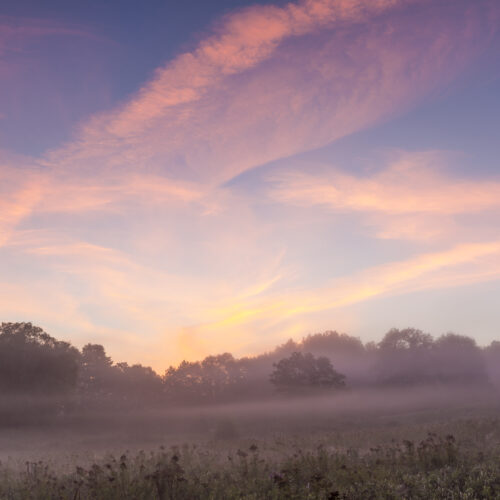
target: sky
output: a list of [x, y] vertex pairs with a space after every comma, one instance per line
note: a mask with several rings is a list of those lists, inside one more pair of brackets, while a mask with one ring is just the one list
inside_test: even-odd
[[81, 347], [88, 342], [103, 344], [115, 361], [141, 362], [161, 372], [171, 364], [228, 351], [237, 356], [258, 354], [290, 339], [327, 330], [342, 331], [366, 341], [378, 340], [391, 328], [418, 327], [436, 336], [450, 331], [474, 337], [481, 346], [500, 338], [500, 7], [498, 0], [335, 0], [263, 1], [231, 0], [71, 1], [2, 0], [0, 10], [0, 321], [32, 321], [54, 336]]

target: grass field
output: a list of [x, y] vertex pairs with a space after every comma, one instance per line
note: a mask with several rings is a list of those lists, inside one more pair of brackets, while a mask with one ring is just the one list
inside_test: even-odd
[[[431, 405], [370, 405], [360, 408], [355, 405], [307, 401], [258, 407], [252, 406], [191, 410], [187, 413], [117, 417], [106, 424], [100, 416], [91, 423], [59, 423], [43, 428], [5, 430], [0, 437], [4, 445], [3, 460], [0, 469], [0, 499], [88, 499], [357, 499], [417, 498], [422, 499], [453, 499], [500, 498], [500, 416], [497, 405], [484, 399], [465, 403], [456, 398], [455, 404]], [[24, 447], [20, 453], [15, 444], [22, 442]]]

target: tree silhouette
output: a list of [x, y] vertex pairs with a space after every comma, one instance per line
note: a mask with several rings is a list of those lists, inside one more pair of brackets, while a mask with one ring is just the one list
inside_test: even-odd
[[5, 392], [44, 393], [57, 393], [66, 392], [75, 387], [78, 373], [79, 351], [66, 342], [59, 341], [49, 335], [41, 328], [28, 323], [2, 323], [0, 327], [0, 386]]
[[329, 359], [325, 357], [315, 357], [310, 353], [293, 352], [290, 356], [281, 360], [273, 365], [274, 369], [270, 376], [270, 382], [282, 391], [293, 391], [315, 388], [339, 388], [345, 386], [345, 376], [337, 372], [333, 367]]
[[458, 383], [463, 384], [482, 383], [486, 382], [488, 378], [484, 354], [472, 338], [452, 333], [444, 334], [436, 340], [429, 334], [413, 328], [408, 328], [403, 330], [391, 329], [378, 345], [375, 369], [378, 383], [402, 385], [446, 383]]
[[488, 377], [484, 356], [474, 339], [464, 336], [452, 333], [448, 333], [438, 338], [434, 344], [434, 357], [436, 378], [441, 382], [464, 383], [469, 383], [486, 382]]
[[433, 337], [429, 334], [425, 333], [420, 330], [413, 328], [408, 328], [401, 330], [394, 328], [389, 331], [379, 343], [378, 346], [382, 351], [399, 350], [410, 350], [414, 351], [418, 349], [425, 350], [433, 346]]
[[413, 328], [408, 328], [401, 330], [392, 328], [378, 344], [377, 348], [375, 370], [378, 383], [404, 385], [433, 381], [435, 377], [433, 370], [433, 336]]
[[223, 400], [235, 395], [237, 388], [244, 378], [245, 371], [242, 364], [228, 353], [215, 356], [209, 356], [200, 362], [188, 362], [184, 361], [177, 367], [170, 367], [166, 372], [164, 378], [165, 389], [169, 398], [180, 401], [214, 402]]
[[79, 388], [80, 392], [87, 395], [102, 396], [112, 392], [112, 385], [114, 380], [113, 363], [112, 359], [106, 355], [105, 349], [102, 345], [89, 343], [82, 348], [79, 371]]
[[484, 357], [489, 377], [494, 384], [500, 384], [500, 341], [492, 341], [491, 344], [484, 349]]

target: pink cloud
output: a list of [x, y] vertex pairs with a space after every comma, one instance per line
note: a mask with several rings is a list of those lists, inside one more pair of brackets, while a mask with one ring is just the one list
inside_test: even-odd
[[275, 184], [270, 193], [271, 197], [281, 202], [302, 205], [319, 205], [338, 211], [380, 212], [390, 214], [406, 214], [425, 213], [450, 215], [479, 212], [489, 210], [500, 210], [500, 180], [487, 179], [483, 180], [459, 178], [443, 172], [442, 161], [439, 154], [432, 153], [413, 153], [403, 154], [388, 167], [368, 176], [356, 176], [334, 168], [322, 175], [315, 175], [304, 172], [285, 173], [271, 177]]
[[193, 51], [179, 56], [164, 68], [127, 103], [84, 124], [73, 142], [47, 155], [44, 161], [49, 166], [91, 173], [105, 169], [156, 171], [171, 178], [199, 182], [209, 187], [222, 183], [244, 171], [277, 159], [319, 147], [408, 109], [425, 96], [453, 80], [488, 42], [495, 24], [484, 5], [499, 10], [488, 0], [466, 7], [461, 4], [452, 10], [425, 0], [410, 2], [427, 20], [417, 25], [405, 1], [350, 2], [309, 0], [282, 7], [254, 7], [231, 15]]
[[15, 230], [17, 225], [32, 213], [42, 197], [44, 189], [42, 177], [38, 171], [30, 168], [31, 159], [19, 155], [15, 155], [0, 151], [0, 247], [7, 243]]
[[155, 78], [139, 91], [137, 96], [122, 109], [112, 115], [105, 128], [112, 134], [118, 136], [134, 135], [150, 125], [152, 120], [163, 115], [167, 108], [197, 100], [206, 91], [224, 77], [250, 69], [271, 56], [281, 42], [291, 36], [298, 36], [306, 34], [332, 23], [349, 22], [358, 22], [399, 4], [408, 3], [408, 0], [358, 0], [354, 1], [336, 0], [307, 0], [297, 3], [290, 3], [282, 8], [271, 6], [251, 7], [227, 16], [219, 26], [217, 33], [202, 41], [193, 52], [183, 54], [163, 68], [158, 70]]
[[270, 177], [269, 197], [279, 203], [305, 207], [318, 206], [331, 213], [344, 214], [360, 214], [365, 217], [369, 226], [375, 226], [378, 238], [438, 241], [442, 237], [449, 238], [451, 232], [464, 237], [464, 230], [472, 235], [472, 229], [460, 223], [459, 217], [463, 215], [482, 216], [483, 222], [490, 217], [497, 217], [500, 212], [500, 179], [472, 179], [460, 178], [453, 174], [450, 168], [445, 169], [444, 165], [449, 162], [445, 154], [428, 152], [424, 153], [401, 153], [386, 167], [370, 175], [352, 175], [340, 169], [329, 168], [316, 175], [302, 171], [283, 172]]

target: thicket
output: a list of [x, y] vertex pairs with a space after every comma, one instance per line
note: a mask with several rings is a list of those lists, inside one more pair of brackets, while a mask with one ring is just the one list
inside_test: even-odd
[[86, 406], [94, 404], [128, 407], [140, 407], [145, 403], [152, 405], [172, 405], [216, 403], [278, 397], [276, 389], [319, 389], [330, 390], [342, 387], [381, 386], [432, 384], [448, 384], [463, 385], [496, 383], [500, 380], [500, 342], [496, 341], [486, 348], [480, 348], [472, 338], [449, 333], [436, 338], [417, 329], [390, 330], [379, 343], [363, 343], [357, 338], [331, 331], [307, 336], [300, 342], [290, 341], [265, 354], [237, 359], [228, 353], [209, 356], [200, 361], [184, 361], [177, 366], [170, 366], [162, 376], [149, 367], [138, 364], [116, 363], [108, 356], [103, 345], [87, 344], [80, 351], [66, 342], [57, 340], [30, 323], [2, 323], [0, 327], [0, 391], [4, 394], [26, 394], [59, 398], [58, 409], [63, 412], [84, 401]]

